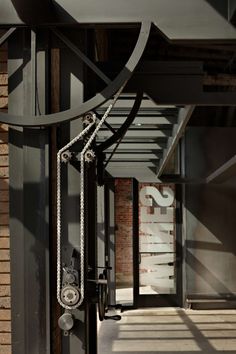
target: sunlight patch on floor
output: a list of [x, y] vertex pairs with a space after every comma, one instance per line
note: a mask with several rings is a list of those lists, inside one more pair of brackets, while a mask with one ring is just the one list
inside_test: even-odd
[[174, 308], [168, 308], [164, 309], [155, 309], [133, 310], [121, 313], [122, 319], [119, 321], [106, 320], [99, 324], [99, 341], [98, 339], [99, 354], [136, 354], [154, 353], [161, 354], [181, 353], [190, 354], [198, 353], [209, 354], [219, 354], [224, 353], [232, 354], [236, 353], [236, 310], [213, 310], [209, 311], [197, 310], [186, 310]]

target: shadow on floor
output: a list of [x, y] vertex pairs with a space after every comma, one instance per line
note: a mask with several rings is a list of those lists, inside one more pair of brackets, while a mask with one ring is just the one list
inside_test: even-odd
[[236, 353], [236, 310], [224, 310], [200, 311], [176, 309], [166, 310], [156, 310], [140, 310], [128, 311], [122, 315], [122, 321], [116, 322], [110, 320], [100, 323], [99, 330], [99, 341], [98, 339], [99, 354], [135, 354], [172, 354], [176, 353], [195, 354], [193, 353], [216, 354], [224, 353], [231, 354]]

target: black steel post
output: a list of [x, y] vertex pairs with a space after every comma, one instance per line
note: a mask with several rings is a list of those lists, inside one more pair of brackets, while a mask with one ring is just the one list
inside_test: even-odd
[[115, 262], [115, 199], [114, 201], [115, 195], [115, 180], [112, 178], [110, 178], [105, 181], [105, 249], [106, 257], [108, 264], [112, 269], [108, 273], [108, 286], [109, 284], [108, 293], [108, 299], [109, 305], [116, 305], [116, 278], [115, 273], [116, 275]]
[[[97, 256], [96, 237], [97, 239], [96, 226], [96, 187], [95, 165], [91, 165], [86, 169], [85, 176], [85, 281], [85, 299], [82, 305], [79, 309], [73, 311], [73, 315], [75, 319], [75, 324], [69, 336], [62, 336], [62, 345], [61, 354], [96, 354], [97, 348], [97, 332], [96, 328], [97, 318], [96, 304], [92, 303], [91, 286], [95, 289], [97, 284], [88, 282], [88, 278], [95, 281], [97, 270]], [[63, 265], [69, 265], [73, 249], [77, 250], [80, 254], [80, 172], [71, 164], [65, 164], [62, 168], [62, 261]], [[62, 110], [78, 105], [78, 102], [83, 102], [85, 94], [84, 82], [86, 73], [82, 62], [78, 62], [78, 58], [67, 47], [62, 47], [60, 59], [61, 67], [61, 84], [60, 101]], [[84, 129], [80, 118], [68, 124], [61, 125], [58, 129], [58, 147], [59, 149]], [[81, 50], [86, 50], [86, 34], [84, 31], [72, 30], [66, 34], [72, 38]]]
[[[13, 354], [50, 354], [50, 315], [49, 310], [50, 306], [49, 289], [49, 219], [48, 215], [49, 205], [48, 191], [49, 167], [48, 161], [49, 143], [48, 129], [23, 129], [11, 128], [9, 134], [10, 182], [10, 222], [11, 244], [11, 273], [12, 295], [12, 346]], [[43, 115], [47, 112], [47, 79], [46, 75], [47, 69], [47, 49], [38, 49], [37, 44], [37, 37], [44, 42], [43, 48], [45, 48], [45, 39], [44, 34], [28, 30], [21, 30], [12, 36], [9, 42], [9, 58], [8, 62], [9, 72], [9, 113], [20, 112], [24, 114], [36, 114], [37, 93], [43, 100], [40, 108]], [[37, 75], [40, 79], [40, 87], [37, 87]]]
[[133, 305], [135, 309], [138, 307], [139, 285], [139, 185], [137, 180], [136, 179], [132, 179], [132, 203], [133, 201], [132, 207], [133, 229], [133, 297], [134, 301]]
[[[88, 166], [86, 173], [85, 195], [86, 209], [86, 247], [86, 258], [85, 262], [87, 271], [87, 277], [90, 279], [96, 279], [97, 275], [97, 233], [96, 228], [97, 222], [96, 218], [97, 214], [97, 191], [96, 180], [95, 165], [94, 163], [90, 166]], [[91, 294], [89, 294], [89, 285], [87, 281], [87, 289], [86, 310], [86, 317], [87, 321], [86, 332], [86, 345], [87, 347], [86, 354], [97, 354], [97, 313], [96, 304], [91, 302]], [[92, 290], [93, 292], [96, 285], [92, 284]]]

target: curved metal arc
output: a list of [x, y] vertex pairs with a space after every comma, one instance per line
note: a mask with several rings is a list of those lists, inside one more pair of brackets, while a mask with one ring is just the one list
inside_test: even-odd
[[107, 149], [115, 143], [120, 139], [122, 139], [125, 134], [132, 123], [136, 117], [137, 114], [141, 105], [143, 96], [143, 91], [140, 90], [137, 94], [135, 100], [134, 104], [128, 116], [125, 121], [119, 129], [112, 136], [95, 148], [95, 153], [98, 154], [102, 153], [103, 151]]
[[27, 116], [9, 115], [5, 113], [0, 113], [0, 122], [12, 125], [21, 126], [44, 126], [56, 124], [76, 119], [81, 116], [82, 116], [87, 112], [95, 109], [101, 105], [113, 96], [132, 75], [133, 72], [139, 62], [144, 51], [148, 40], [151, 27], [151, 22], [143, 22], [140, 31], [138, 39], [135, 47], [128, 61], [125, 66], [115, 79], [100, 93], [95, 96], [89, 100], [85, 102], [78, 107], [67, 110], [62, 112], [45, 115], [37, 116]]

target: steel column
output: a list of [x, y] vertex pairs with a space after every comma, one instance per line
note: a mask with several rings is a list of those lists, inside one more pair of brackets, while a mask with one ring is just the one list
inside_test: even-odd
[[180, 139], [184, 133], [187, 124], [192, 114], [195, 107], [193, 106], [188, 106], [184, 108], [181, 108], [179, 114], [177, 123], [174, 125], [172, 134], [173, 136], [168, 139], [167, 147], [164, 151], [163, 153], [163, 157], [160, 163], [157, 174], [157, 177], [160, 177], [163, 173], [169, 161], [177, 146]]
[[106, 250], [106, 255], [108, 264], [112, 269], [108, 272], [109, 296], [109, 305], [116, 305], [116, 281], [115, 258], [115, 199], [114, 201], [115, 195], [115, 190], [114, 179], [106, 179], [105, 186], [105, 228]]
[[[95, 283], [88, 283], [87, 279], [95, 279], [97, 270], [96, 243], [96, 182], [94, 166], [90, 166], [86, 172], [85, 177], [85, 232], [86, 236], [85, 249], [85, 299], [84, 304], [78, 309], [72, 311], [75, 318], [75, 325], [70, 336], [62, 336], [62, 344], [61, 353], [56, 354], [96, 354], [97, 343], [96, 338], [97, 334], [96, 325], [97, 318], [96, 305], [91, 303], [90, 285], [95, 286]], [[80, 173], [75, 167], [70, 164], [65, 164], [62, 169], [62, 260], [63, 264], [69, 265], [71, 261], [72, 250], [74, 249], [80, 252], [80, 212], [79, 208], [80, 202]], [[60, 96], [61, 110], [76, 106], [78, 102], [82, 102], [86, 92], [84, 85], [86, 72], [82, 63], [78, 64], [78, 60], [68, 48], [61, 49], [60, 61], [62, 70], [60, 79], [63, 84], [61, 87]], [[77, 119], [70, 123], [65, 124], [58, 127], [58, 148], [62, 147], [83, 129], [81, 119]], [[87, 36], [85, 31], [79, 31], [77, 46], [82, 50], [86, 49]]]
[[132, 195], [133, 203], [132, 207], [133, 207], [132, 213], [133, 223], [132, 227], [133, 231], [133, 285], [133, 302], [134, 308], [138, 308], [139, 288], [139, 186], [138, 182], [134, 177], [132, 180]]
[[[49, 217], [48, 213], [49, 201], [48, 193], [49, 165], [49, 138], [47, 129], [19, 129], [11, 128], [9, 133], [10, 183], [10, 205], [11, 261], [12, 291], [12, 328], [13, 338], [12, 342], [13, 354], [50, 354], [50, 331], [49, 264]], [[15, 112], [21, 110], [23, 114], [36, 114], [36, 91], [35, 78], [37, 74], [36, 60], [38, 60], [41, 76], [44, 83], [38, 91], [38, 95], [46, 97], [47, 93], [44, 85], [47, 67], [47, 50], [41, 52], [36, 49], [36, 33], [31, 32], [31, 41], [29, 30], [22, 30], [12, 36], [9, 45], [9, 112]], [[41, 106], [42, 113], [47, 113], [47, 99], [43, 99], [45, 104]], [[24, 77], [21, 83], [20, 77]]]

